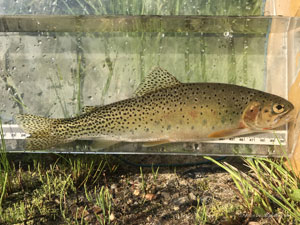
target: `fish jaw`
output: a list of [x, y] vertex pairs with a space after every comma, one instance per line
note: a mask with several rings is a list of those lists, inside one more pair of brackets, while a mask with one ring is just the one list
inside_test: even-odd
[[274, 120], [274, 124], [272, 126], [263, 128], [263, 130], [268, 130], [278, 127], [283, 126], [283, 125], [288, 123], [294, 121], [296, 117], [296, 110], [294, 109], [290, 111]]

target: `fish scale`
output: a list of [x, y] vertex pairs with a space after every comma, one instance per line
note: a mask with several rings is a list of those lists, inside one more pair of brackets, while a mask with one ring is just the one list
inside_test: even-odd
[[206, 140], [215, 138], [236, 136], [254, 132], [261, 132], [284, 124], [292, 119], [293, 105], [281, 97], [253, 89], [230, 84], [212, 83], [182, 83], [165, 70], [156, 67], [137, 88], [134, 97], [102, 106], [89, 106], [83, 109], [83, 114], [75, 118], [58, 119], [46, 118], [30, 115], [17, 115], [16, 119], [23, 129], [31, 135], [26, 140], [26, 149], [34, 150], [47, 148], [80, 139], [91, 140], [106, 143], [105, 147], [118, 142], [143, 142], [146, 146], [150, 146], [172, 142], [188, 142]]

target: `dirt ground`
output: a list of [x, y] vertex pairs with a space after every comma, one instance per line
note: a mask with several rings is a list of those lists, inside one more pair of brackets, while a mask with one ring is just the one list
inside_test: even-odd
[[[114, 156], [107, 157], [108, 164], [96, 180], [92, 175], [83, 186], [83, 181], [87, 175], [84, 171], [84, 165], [89, 166], [91, 158], [95, 160], [101, 156], [73, 156], [71, 162], [82, 163], [76, 170], [73, 164], [63, 164], [61, 158], [55, 155], [42, 155], [37, 159], [33, 160], [37, 169], [27, 169], [31, 161], [31, 156], [24, 154], [22, 155], [9, 155], [9, 159], [18, 167], [21, 174], [16, 173], [16, 177], [20, 176], [25, 178], [19, 178], [22, 188], [11, 189], [3, 203], [4, 207], [13, 208], [13, 204], [19, 206], [25, 204], [25, 215], [13, 221], [5, 221], [0, 219], [0, 224], [150, 224], [157, 225], [166, 224], [272, 224], [272, 217], [252, 217], [243, 206], [242, 201], [230, 175], [214, 164], [203, 163], [203, 157], [187, 156], [138, 156], [134, 155]], [[98, 194], [103, 187], [109, 192], [105, 211], [101, 204], [97, 204]], [[225, 160], [241, 169], [246, 170], [242, 165], [242, 161], [237, 157], [225, 158]], [[179, 166], [183, 163], [189, 163], [193, 166]], [[40, 167], [36, 165], [39, 160], [44, 162]], [[160, 164], [159, 168], [149, 165]], [[174, 166], [168, 166], [164, 164], [171, 164]], [[68, 154], [63, 158], [68, 159]], [[151, 166], [146, 168], [141, 165]], [[37, 200], [42, 202], [37, 204]], [[71, 181], [70, 185], [66, 184]]]

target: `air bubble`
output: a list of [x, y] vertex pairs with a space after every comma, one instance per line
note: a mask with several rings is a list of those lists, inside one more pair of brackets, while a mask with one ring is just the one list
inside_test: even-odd
[[225, 31], [223, 34], [225, 38], [232, 38], [233, 36], [231, 32], [229, 31]]

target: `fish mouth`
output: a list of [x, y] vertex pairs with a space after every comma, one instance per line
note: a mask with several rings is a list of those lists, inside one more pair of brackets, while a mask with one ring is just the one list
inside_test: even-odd
[[278, 124], [290, 122], [295, 119], [295, 116], [296, 112], [293, 108], [292, 110], [288, 111], [283, 114], [279, 116], [274, 120], [274, 124], [275, 124], [279, 123]]

